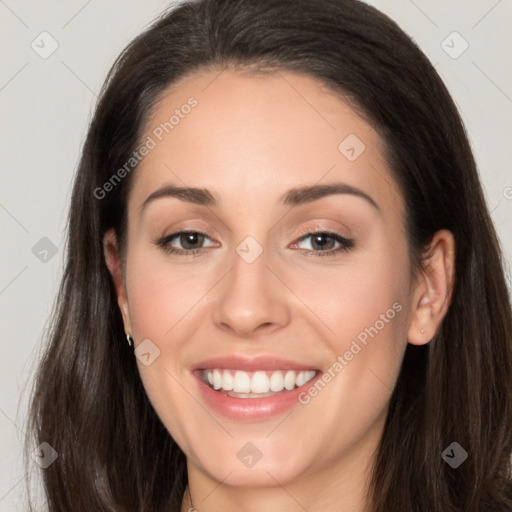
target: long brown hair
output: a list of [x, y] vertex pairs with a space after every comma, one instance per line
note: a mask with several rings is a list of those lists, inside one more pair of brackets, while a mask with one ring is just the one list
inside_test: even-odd
[[[42, 472], [49, 511], [179, 511], [187, 480], [185, 456], [158, 418], [143, 389], [132, 350], [128, 348], [113, 284], [104, 260], [102, 238], [107, 229], [114, 228], [125, 251], [126, 202], [135, 168], [100, 199], [98, 191], [128, 160], [138, 146], [145, 120], [162, 93], [184, 75], [206, 69], [230, 67], [251, 72], [285, 70], [307, 74], [343, 94], [379, 133], [385, 143], [388, 163], [406, 204], [406, 225], [411, 261], [421, 267], [421, 254], [437, 230], [449, 229], [456, 242], [456, 272], [451, 305], [434, 340], [422, 347], [408, 345], [376, 458], [371, 488], [371, 501], [374, 512], [502, 512], [512, 510], [512, 317], [499, 243], [485, 203], [474, 159], [462, 122], [452, 98], [428, 59], [396, 23], [374, 8], [356, 0], [200, 0], [183, 2], [167, 11], [121, 53], [109, 73], [89, 129], [74, 184], [68, 221], [67, 261], [35, 381], [29, 421], [27, 452], [46, 441], [58, 452], [58, 459]], [[469, 454], [467, 460], [456, 469], [444, 461], [441, 453], [455, 441]]]

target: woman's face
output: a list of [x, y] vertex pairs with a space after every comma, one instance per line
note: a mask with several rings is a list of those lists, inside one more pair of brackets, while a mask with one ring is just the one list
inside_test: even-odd
[[[377, 446], [406, 346], [414, 291], [404, 226], [404, 204], [383, 158], [381, 138], [341, 98], [309, 77], [287, 72], [254, 78], [226, 70], [204, 72], [183, 79], [160, 100], [147, 123], [142, 139], [147, 149], [134, 173], [128, 206], [128, 243], [125, 281], [119, 297], [127, 331], [134, 337], [139, 371], [149, 398], [158, 416], [187, 456], [190, 471], [216, 482], [241, 486], [271, 486], [322, 477], [342, 468], [360, 472]], [[193, 188], [194, 192], [172, 192], [172, 187]], [[201, 234], [179, 236], [183, 230]]]

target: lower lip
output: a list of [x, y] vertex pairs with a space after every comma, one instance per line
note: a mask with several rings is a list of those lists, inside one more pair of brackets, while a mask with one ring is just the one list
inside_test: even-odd
[[229, 396], [214, 390], [202, 381], [201, 372], [194, 371], [193, 373], [199, 385], [199, 390], [210, 408], [228, 418], [239, 421], [260, 421], [271, 418], [284, 412], [299, 404], [298, 396], [316, 382], [321, 376], [322, 372], [318, 371], [316, 375], [309, 381], [305, 384], [292, 390], [280, 392], [272, 396], [260, 398], [238, 398]]

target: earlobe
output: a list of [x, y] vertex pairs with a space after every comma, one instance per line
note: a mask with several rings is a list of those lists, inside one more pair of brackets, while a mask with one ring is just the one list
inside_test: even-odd
[[106, 264], [111, 274], [115, 289], [118, 303], [123, 319], [125, 330], [128, 334], [132, 332], [129, 316], [129, 309], [122, 268], [121, 257], [119, 251], [116, 234], [113, 228], [105, 233], [103, 240], [104, 255]]
[[428, 343], [435, 335], [450, 306], [455, 273], [455, 243], [452, 233], [447, 230], [439, 230], [433, 237], [426, 255], [423, 268], [417, 282], [412, 298], [412, 310], [408, 333], [408, 340], [410, 344], [421, 345]]

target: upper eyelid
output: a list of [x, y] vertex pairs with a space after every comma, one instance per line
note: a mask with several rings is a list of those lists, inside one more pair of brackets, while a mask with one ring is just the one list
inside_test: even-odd
[[[317, 224], [311, 227], [308, 227], [301, 230], [295, 236], [302, 236], [311, 233], [331, 233], [346, 239], [352, 238], [352, 230], [350, 229], [344, 224], [338, 221], [334, 221], [342, 226], [342, 229], [331, 228], [321, 224]], [[200, 233], [210, 238], [212, 237], [206, 232], [211, 231], [213, 237], [222, 238], [218, 230], [212, 227], [205, 228], [192, 224], [192, 225], [181, 228], [174, 229], [168, 236], [174, 235], [178, 233], [189, 232]], [[285, 231], [287, 236], [293, 236], [291, 233], [296, 232], [296, 228], [287, 228]], [[341, 233], [346, 230], [346, 235]], [[232, 233], [232, 229], [228, 231]]]
[[[326, 228], [319, 227], [317, 228], [309, 228], [300, 232], [295, 239], [293, 243], [296, 243], [301, 241], [316, 234], [325, 234], [330, 237], [340, 239], [349, 242], [353, 242], [352, 238], [340, 234], [334, 230]], [[195, 234], [199, 234], [210, 240], [214, 241], [211, 236], [210, 236], [201, 229], [192, 227], [178, 230], [164, 236], [159, 239], [160, 242], [164, 241], [168, 243], [179, 238], [179, 235], [188, 233]], [[207, 247], [202, 247], [197, 249], [179, 249], [185, 251], [199, 251]], [[339, 240], [335, 240], [339, 243], [343, 243]]]

